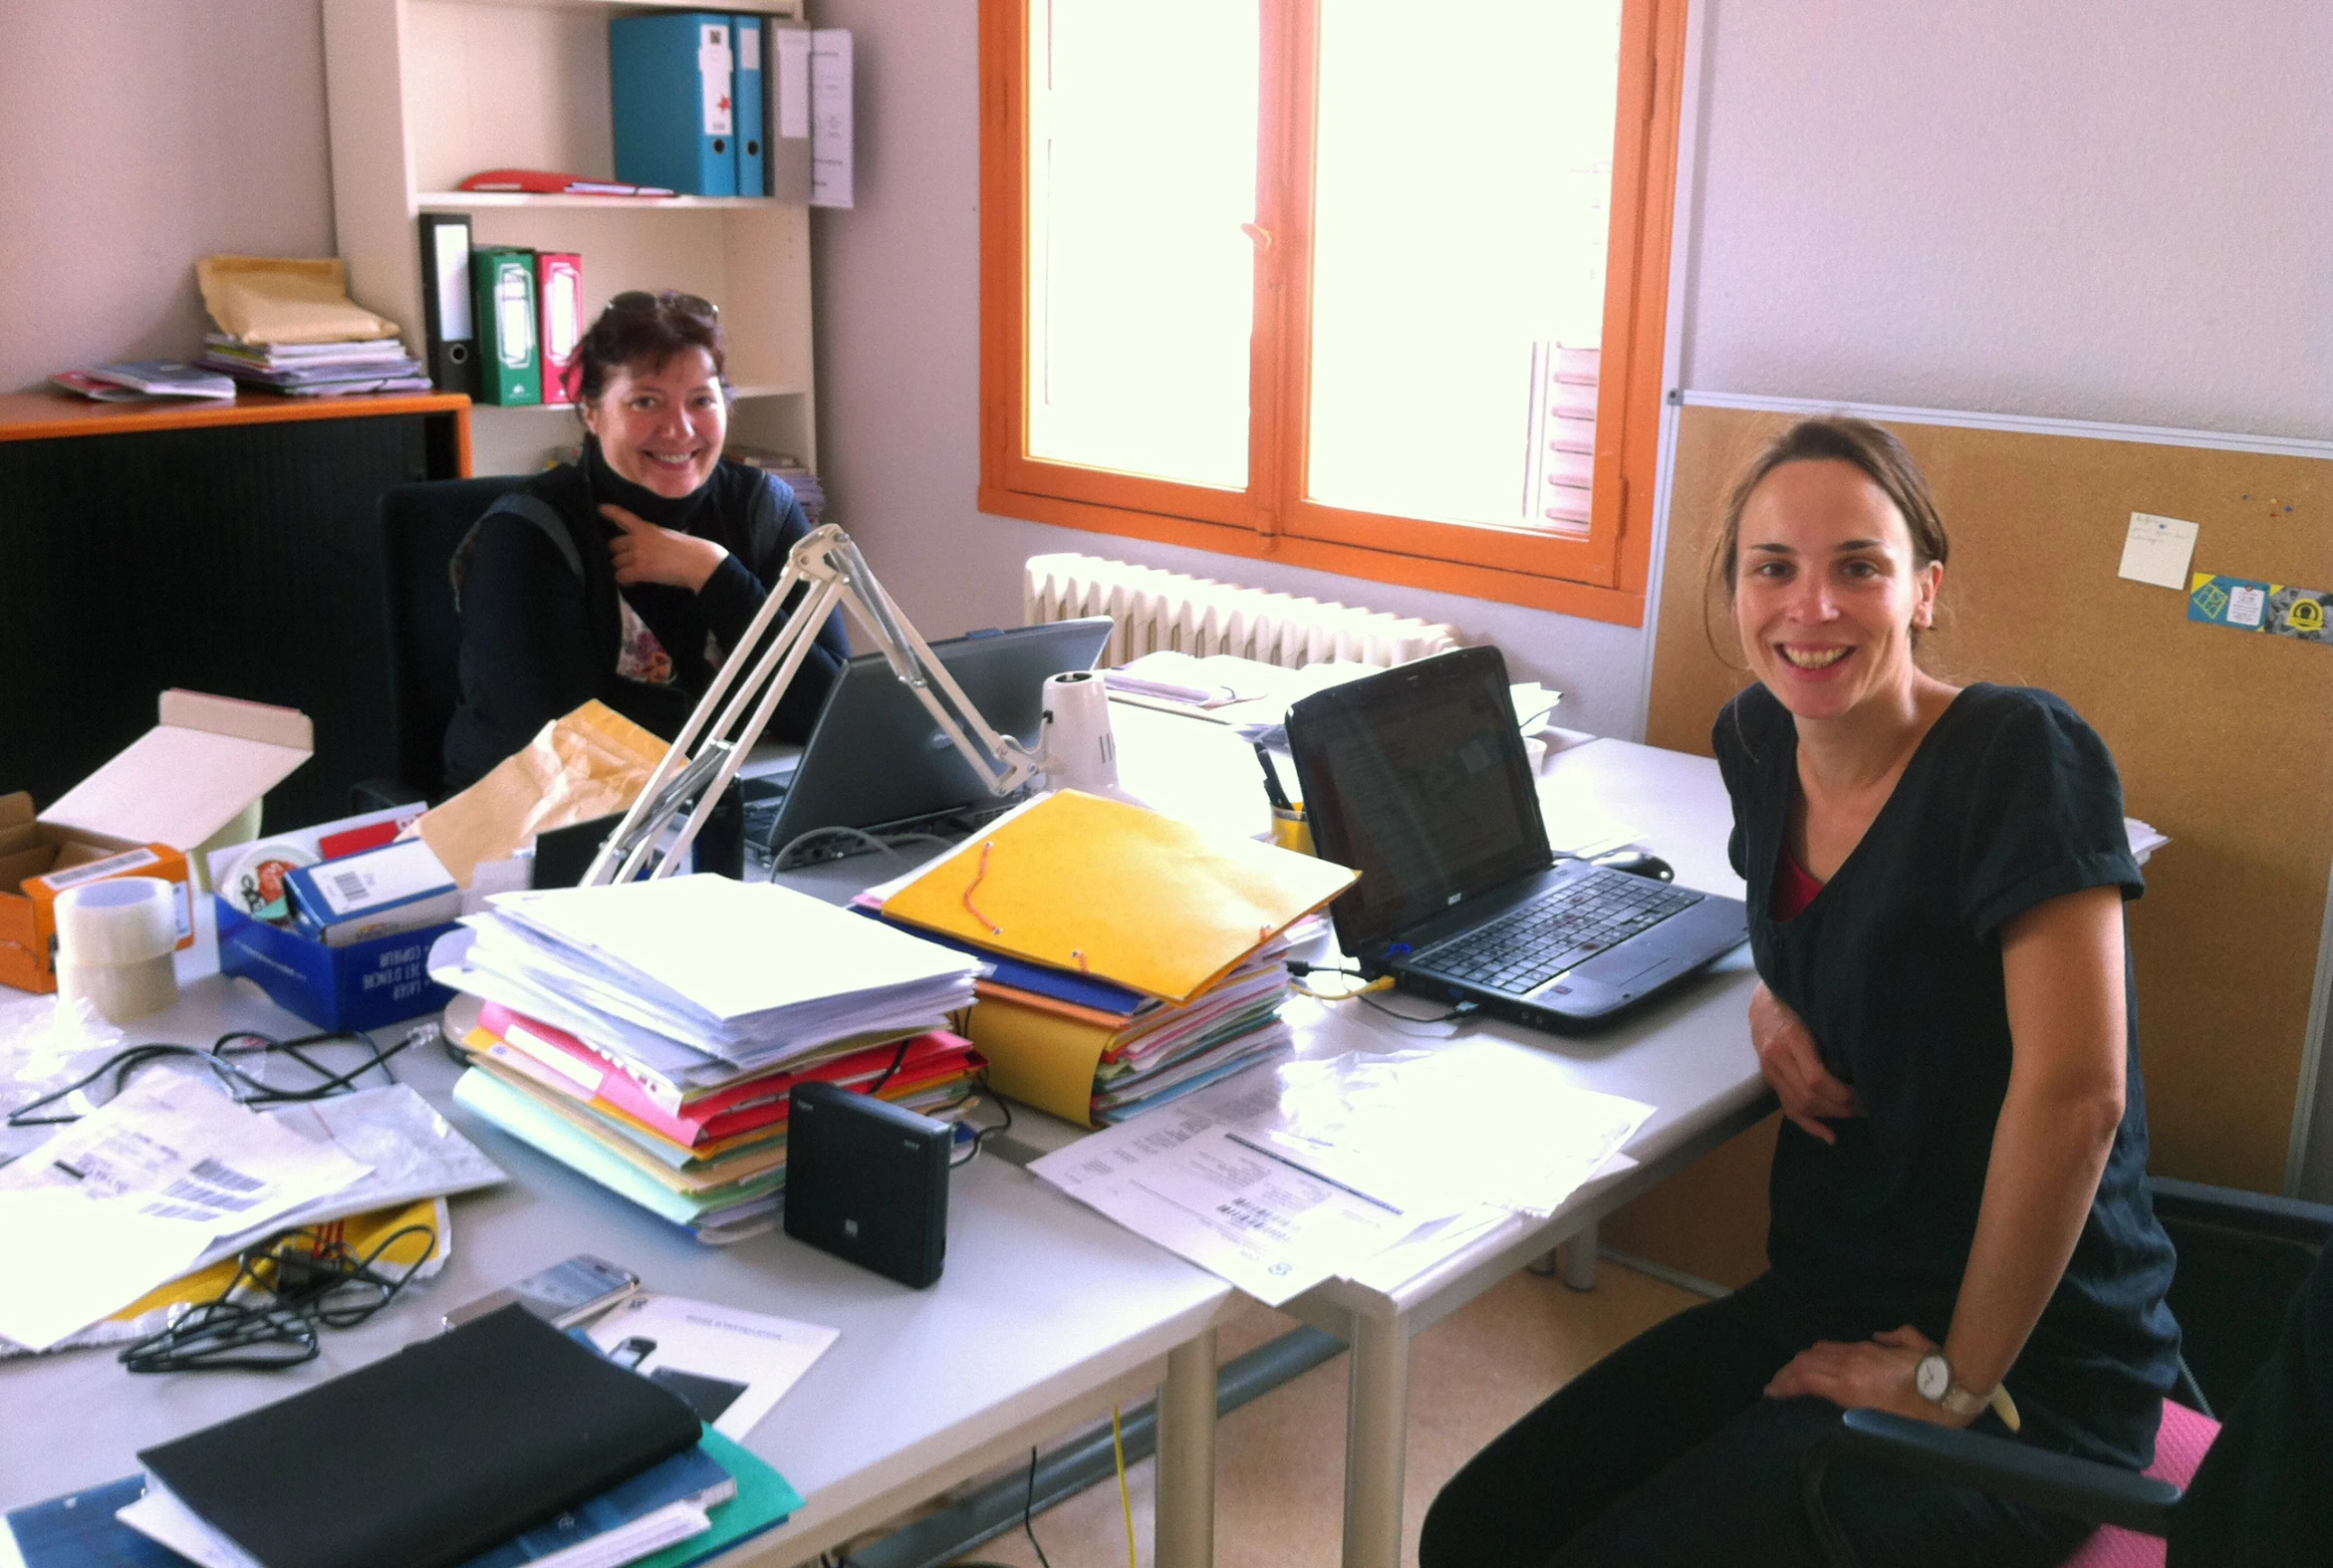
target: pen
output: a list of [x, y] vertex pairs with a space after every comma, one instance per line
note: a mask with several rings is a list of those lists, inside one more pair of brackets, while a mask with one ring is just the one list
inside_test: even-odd
[[1286, 795], [1279, 779], [1272, 757], [1263, 741], [1259, 740], [1252, 744], [1262, 770], [1268, 802], [1273, 809], [1284, 812], [1293, 810], [1290, 800]]

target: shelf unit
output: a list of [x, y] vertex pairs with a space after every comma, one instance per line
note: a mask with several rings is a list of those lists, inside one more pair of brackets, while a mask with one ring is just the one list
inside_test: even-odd
[[[717, 302], [728, 338], [728, 373], [740, 398], [730, 420], [733, 440], [816, 460], [808, 208], [796, 200], [723, 197], [638, 198], [460, 192], [459, 180], [488, 167], [539, 167], [606, 179], [614, 177], [607, 25], [618, 14], [700, 8], [682, 0], [324, 0], [324, 27], [337, 240], [357, 301], [397, 321], [415, 352], [424, 349], [417, 215], [426, 210], [470, 213], [474, 242], [573, 251], [583, 256], [586, 320], [624, 290], [676, 288]], [[471, 421], [475, 471], [528, 472], [581, 433], [571, 408], [479, 406]], [[726, 9], [799, 22], [801, 0], [747, 0]]]

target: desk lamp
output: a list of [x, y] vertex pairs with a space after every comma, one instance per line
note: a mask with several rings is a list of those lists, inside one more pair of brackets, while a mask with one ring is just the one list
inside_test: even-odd
[[[648, 875], [672, 875], [769, 721], [828, 616], [839, 604], [886, 657], [898, 679], [911, 690], [994, 796], [1004, 796], [1032, 780], [1041, 763], [1016, 737], [1000, 734], [985, 720], [876, 579], [855, 543], [840, 527], [827, 523], [798, 540], [759, 611], [626, 815], [595, 857], [582, 885], [597, 886], [633, 880], [647, 865], [667, 825], [694, 799], [697, 803]], [[808, 590], [764, 650], [761, 642], [798, 586]]]

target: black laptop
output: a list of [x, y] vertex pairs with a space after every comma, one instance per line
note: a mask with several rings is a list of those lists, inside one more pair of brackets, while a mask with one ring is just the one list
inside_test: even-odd
[[[773, 852], [814, 829], [889, 827], [991, 801], [989, 791], [910, 688], [901, 683], [881, 653], [853, 656], [839, 673], [766, 829], [755, 821], [748, 831]], [[930, 644], [932, 653], [993, 729], [1035, 748], [1042, 719], [1042, 685], [1051, 674], [1092, 668], [1113, 631], [1110, 617], [1093, 617], [972, 635]], [[759, 818], [776, 786], [759, 780], [748, 791], [749, 811]]]
[[1447, 653], [1308, 696], [1290, 708], [1286, 730], [1318, 854], [1363, 874], [1330, 908], [1341, 946], [1371, 976], [1393, 973], [1404, 988], [1445, 1000], [1474, 1002], [1495, 1015], [1549, 1030], [1578, 1030], [1640, 1002], [1747, 939], [1743, 903], [1557, 856], [1550, 848], [1528, 756], [1516, 723], [1504, 660], [1494, 647]]

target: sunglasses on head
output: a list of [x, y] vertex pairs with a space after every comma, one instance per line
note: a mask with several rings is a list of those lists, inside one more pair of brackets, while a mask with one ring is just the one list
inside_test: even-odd
[[709, 319], [718, 319], [719, 306], [698, 296], [676, 291], [653, 292], [634, 290], [620, 293], [610, 299], [608, 308], [613, 311], [644, 312], [667, 307], [686, 315]]

